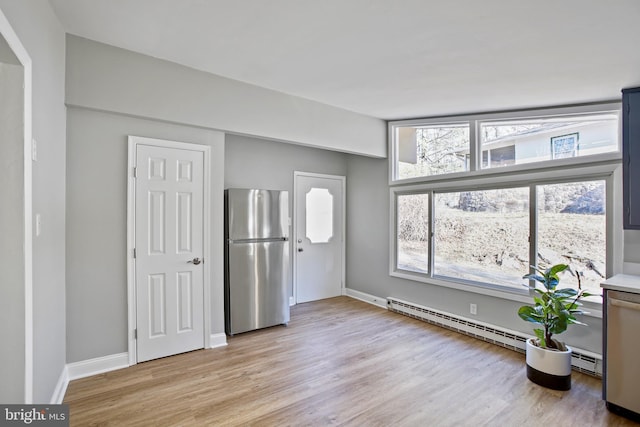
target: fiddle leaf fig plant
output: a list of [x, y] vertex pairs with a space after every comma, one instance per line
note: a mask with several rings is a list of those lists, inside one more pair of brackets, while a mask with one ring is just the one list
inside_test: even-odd
[[534, 329], [538, 347], [566, 351], [565, 344], [552, 338], [554, 334], [560, 334], [565, 331], [570, 324], [586, 325], [576, 319], [575, 315], [582, 314], [580, 299], [592, 295], [581, 289], [580, 277], [578, 273], [578, 289], [569, 288], [557, 289], [560, 281], [559, 275], [570, 267], [565, 264], [556, 264], [545, 270], [539, 269], [535, 266], [531, 266], [536, 272], [523, 276], [524, 279], [534, 280], [542, 285], [542, 290], [538, 285], [534, 289], [534, 306], [524, 305], [518, 311], [518, 316], [524, 320], [542, 326]]

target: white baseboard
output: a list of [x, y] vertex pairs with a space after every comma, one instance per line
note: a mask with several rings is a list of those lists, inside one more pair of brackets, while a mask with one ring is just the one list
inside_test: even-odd
[[290, 297], [289, 298], [289, 306], [294, 306], [295, 304], [295, 300], [293, 296], [292, 296]]
[[355, 299], [357, 299], [382, 308], [387, 309], [387, 299], [368, 294], [363, 292], [348, 288], [346, 288], [346, 295]]
[[61, 373], [52, 396], [49, 404], [62, 404], [70, 379], [69, 381], [68, 369], [65, 364]]
[[69, 381], [103, 373], [124, 368], [129, 367], [129, 356], [126, 352], [124, 353], [116, 354], [67, 364], [68, 379]]
[[215, 334], [211, 334], [210, 337], [210, 344], [209, 348], [215, 348], [222, 347], [227, 345], [226, 334], [224, 333], [219, 333]]

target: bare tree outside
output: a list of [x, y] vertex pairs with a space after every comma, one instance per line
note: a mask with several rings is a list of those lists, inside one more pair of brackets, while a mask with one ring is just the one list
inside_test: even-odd
[[421, 127], [415, 129], [417, 158], [416, 163], [399, 162], [399, 178], [408, 178], [437, 175], [456, 172], [462, 172], [468, 170], [469, 131], [468, 124], [463, 126], [433, 127]]

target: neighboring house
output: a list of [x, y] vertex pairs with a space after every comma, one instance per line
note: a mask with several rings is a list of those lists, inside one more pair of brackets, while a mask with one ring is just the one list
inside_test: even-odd
[[617, 150], [617, 127], [612, 125], [609, 121], [597, 120], [599, 121], [572, 123], [554, 123], [537, 126], [531, 129], [518, 130], [508, 135], [484, 140], [483, 147], [482, 168], [488, 168], [535, 162], [546, 160], [582, 156], [603, 153]]

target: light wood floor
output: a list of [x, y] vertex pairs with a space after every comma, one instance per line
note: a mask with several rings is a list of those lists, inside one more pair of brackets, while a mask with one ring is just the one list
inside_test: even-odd
[[333, 425], [366, 426], [623, 426], [636, 424], [608, 412], [601, 398], [601, 380], [574, 371], [572, 389], [567, 392], [550, 391], [526, 380], [524, 355], [344, 297], [293, 306], [290, 324], [231, 337], [224, 348], [198, 351], [139, 364], [133, 367], [70, 382], [64, 402], [70, 405], [71, 426], [204, 426], [209, 425], [314, 426]]

